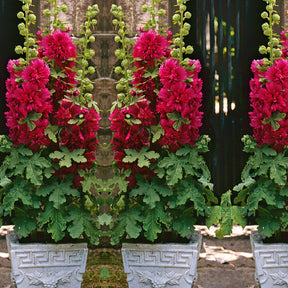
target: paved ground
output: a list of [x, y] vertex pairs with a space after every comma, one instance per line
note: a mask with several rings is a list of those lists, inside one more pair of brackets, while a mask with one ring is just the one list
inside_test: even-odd
[[[254, 226], [247, 227], [243, 229], [240, 227], [234, 227], [232, 235], [221, 240], [215, 238], [213, 229], [208, 230], [208, 229], [202, 226], [197, 226], [203, 235], [203, 246], [198, 264], [198, 279], [197, 284], [199, 288], [255, 288], [254, 274], [255, 270], [250, 245], [249, 235], [252, 230], [256, 230]], [[0, 288], [10, 288], [10, 262], [8, 256], [5, 238], [5, 229], [1, 226], [0, 231]], [[112, 288], [123, 288], [121, 286]]]

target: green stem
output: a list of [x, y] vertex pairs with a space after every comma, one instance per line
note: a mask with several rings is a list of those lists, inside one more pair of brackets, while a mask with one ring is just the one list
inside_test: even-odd
[[[83, 95], [82, 94], [84, 90], [84, 81], [83, 81], [86, 75], [86, 66], [84, 66], [82, 71], [81, 80], [79, 95]], [[88, 40], [88, 35], [89, 34], [85, 33], [85, 35], [83, 47], [83, 60], [87, 60], [86, 56], [87, 52]], [[87, 30], [90, 26], [91, 20], [92, 19], [88, 18], [86, 29]]]
[[26, 47], [26, 60], [28, 64], [30, 60], [30, 54], [29, 50], [30, 50], [29, 44], [26, 43], [28, 43], [29, 35], [29, 10], [25, 12], [25, 23], [26, 33], [25, 37]]
[[183, 59], [183, 40], [184, 42], [183, 30], [184, 22], [183, 24], [184, 20], [184, 12], [182, 11], [180, 11], [181, 20], [180, 21], [180, 46], [179, 44], [180, 52], [179, 57], [180, 63]]
[[272, 19], [273, 11], [269, 11], [269, 21], [270, 29], [270, 33], [269, 37], [270, 43], [269, 48], [270, 46], [270, 61], [272, 62], [274, 61], [273, 48], [272, 40], [273, 36], [273, 26]]
[[156, 27], [156, 21], [155, 16], [156, 12], [155, 10], [156, 4], [155, 0], [152, 0], [152, 9], [153, 9], [151, 13], [152, 19], [152, 23], [153, 27], [151, 28], [155, 29]]

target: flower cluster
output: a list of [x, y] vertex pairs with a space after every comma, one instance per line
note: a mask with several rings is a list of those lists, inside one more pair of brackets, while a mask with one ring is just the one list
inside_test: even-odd
[[27, 145], [33, 152], [37, 152], [42, 148], [46, 148], [51, 152], [59, 150], [64, 146], [71, 151], [75, 149], [84, 149], [83, 156], [88, 160], [84, 163], [74, 163], [69, 167], [60, 168], [55, 174], [62, 177], [70, 173], [75, 174], [74, 184], [79, 187], [81, 179], [78, 174], [78, 169], [90, 169], [92, 164], [95, 159], [95, 152], [97, 148], [97, 142], [96, 133], [99, 129], [99, 124], [100, 116], [93, 105], [88, 108], [88, 102], [81, 103], [73, 101], [73, 97], [77, 97], [80, 93], [77, 85], [78, 81], [75, 67], [76, 55], [76, 48], [68, 31], [63, 31], [58, 29], [50, 33], [39, 31], [38, 38], [37, 57], [27, 62], [23, 60], [10, 60], [8, 66], [10, 77], [7, 81], [7, 105], [10, 110], [6, 113], [7, 121], [7, 125], [10, 130], [10, 136], [15, 146], [22, 144]]
[[201, 67], [199, 60], [180, 61], [172, 57], [172, 34], [169, 30], [163, 33], [159, 33], [151, 29], [147, 30], [141, 29], [140, 34], [134, 46], [133, 55], [135, 69], [133, 73], [132, 87], [130, 92], [131, 96], [134, 100], [129, 106], [115, 109], [109, 118], [112, 121], [111, 130], [115, 132], [113, 140], [113, 149], [115, 152], [115, 159], [120, 169], [132, 169], [132, 175], [129, 180], [131, 186], [135, 186], [136, 182], [134, 175], [141, 172], [142, 175], [153, 175], [152, 171], [145, 167], [139, 168], [136, 163], [125, 163], [123, 160], [126, 155], [125, 149], [133, 149], [140, 151], [144, 146], [148, 146], [151, 151], [160, 152], [164, 147], [168, 148], [170, 152], [175, 152], [186, 144], [193, 146], [199, 135], [199, 128], [202, 124], [202, 112], [198, 111], [201, 106], [202, 92], [201, 93], [202, 81], [198, 77]]
[[254, 78], [250, 80], [250, 86], [251, 90], [250, 94], [251, 106], [253, 109], [250, 113], [251, 125], [253, 128], [254, 136], [259, 146], [266, 144], [272, 145], [275, 150], [279, 152], [288, 145], [288, 140], [287, 136], [288, 132], [288, 119], [287, 115], [288, 111], [288, 69], [287, 50], [288, 48], [287, 31], [283, 30], [281, 34], [282, 38], [282, 57], [274, 60], [271, 65], [265, 66], [265, 60], [255, 60], [252, 62], [251, 69], [254, 74]]

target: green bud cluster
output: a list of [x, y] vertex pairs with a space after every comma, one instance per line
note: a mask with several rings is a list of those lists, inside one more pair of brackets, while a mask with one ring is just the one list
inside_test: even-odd
[[[136, 41], [128, 36], [132, 34], [129, 29], [124, 20], [125, 16], [123, 12], [122, 7], [114, 4], [111, 7], [111, 12], [114, 17], [113, 24], [118, 33], [113, 40], [119, 45], [119, 48], [115, 50], [115, 56], [119, 59], [120, 65], [114, 67], [114, 72], [119, 75], [120, 75], [120, 79], [116, 85], [116, 88], [119, 92], [117, 101], [114, 103], [113, 107], [117, 106], [120, 107], [124, 104], [125, 105], [131, 103], [131, 97], [130, 90], [131, 92], [130, 84], [130, 80], [133, 74], [134, 69], [133, 62], [133, 57], [129, 51], [135, 42]], [[146, 12], [150, 8], [145, 5], [142, 7], [142, 11]]]
[[276, 10], [274, 9], [276, 5], [276, 0], [262, 0], [267, 3], [266, 7], [266, 11], [265, 11], [261, 13], [261, 18], [268, 21], [262, 24], [262, 26], [263, 34], [268, 37], [268, 43], [267, 47], [263, 45], [262, 44], [259, 48], [259, 53], [264, 54], [270, 54], [270, 63], [273, 63], [274, 60], [280, 58], [282, 53], [281, 52], [280, 44], [279, 35], [273, 32], [273, 29], [274, 25], [279, 25], [280, 21], [280, 17]]
[[26, 61], [29, 62], [29, 60], [34, 58], [37, 57], [37, 53], [34, 48], [34, 47], [36, 43], [35, 35], [31, 33], [30, 34], [30, 29], [31, 25], [35, 25], [36, 23], [36, 17], [32, 10], [31, 9], [32, 4], [32, 0], [18, 0], [23, 3], [22, 7], [22, 11], [18, 12], [17, 14], [17, 18], [24, 21], [18, 24], [18, 26], [19, 34], [24, 37], [24, 43], [23, 47], [19, 45], [15, 47], [15, 52], [18, 54], [26, 54]]
[[160, 8], [158, 10], [158, 4], [159, 4], [163, 1], [161, 0], [152, 0], [152, 4], [150, 6], [146, 5], [143, 5], [142, 8], [142, 12], [145, 13], [147, 12], [148, 13], [152, 16], [151, 17], [146, 23], [143, 23], [143, 26], [144, 30], [148, 30], [151, 29], [155, 30], [157, 28], [160, 33], [163, 34], [165, 33], [165, 28], [166, 30], [165, 24], [162, 23], [161, 18], [165, 17], [167, 14], [165, 10]]
[[[78, 81], [81, 83], [79, 89], [79, 95], [82, 95], [83, 98], [81, 99], [83, 103], [87, 102], [91, 102], [92, 98], [90, 92], [92, 92], [94, 88], [92, 81], [87, 76], [93, 74], [97, 71], [95, 69], [90, 63], [95, 55], [95, 51], [90, 47], [92, 42], [93, 44], [96, 40], [94, 35], [92, 35], [92, 31], [97, 23], [97, 20], [95, 19], [99, 12], [98, 4], [92, 5], [94, 6], [89, 6], [85, 15], [85, 20], [84, 24], [80, 28], [79, 32], [82, 37], [75, 42], [81, 47], [79, 47], [82, 51], [77, 62], [81, 68], [77, 72], [78, 77]], [[86, 99], [90, 99], [89, 101]]]
[[189, 23], [185, 22], [185, 20], [190, 19], [192, 16], [190, 12], [186, 11], [188, 6], [184, 5], [190, 0], [177, 0], [177, 3], [178, 9], [174, 15], [173, 16], [173, 24], [178, 25], [179, 27], [179, 33], [174, 36], [173, 43], [175, 47], [175, 48], [172, 53], [172, 57], [175, 58], [179, 58], [181, 62], [183, 60], [183, 56], [185, 53], [188, 54], [192, 54], [193, 52], [193, 48], [194, 47], [190, 46], [185, 47], [184, 38], [185, 36], [189, 35], [190, 28], [191, 28]]

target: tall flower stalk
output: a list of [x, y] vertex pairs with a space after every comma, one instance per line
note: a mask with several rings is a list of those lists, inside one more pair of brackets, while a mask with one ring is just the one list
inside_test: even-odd
[[[113, 230], [112, 242], [117, 243], [127, 235], [132, 238], [144, 237], [149, 241], [154, 241], [167, 229], [173, 229], [183, 237], [192, 232], [195, 212], [204, 215], [207, 207], [205, 203], [206, 197], [211, 201], [216, 201], [211, 190], [213, 186], [210, 182], [210, 174], [203, 158], [199, 154], [208, 150], [207, 145], [210, 139], [206, 136], [198, 137], [203, 113], [200, 111], [202, 95], [202, 81], [198, 77], [201, 67], [199, 60], [192, 60], [183, 56], [193, 51], [192, 47], [184, 47], [184, 37], [189, 34], [189, 24], [183, 22], [192, 16], [186, 9], [186, 0], [178, 0], [177, 5], [179, 9], [173, 19], [174, 23], [179, 25], [179, 32], [174, 37], [161, 20], [166, 14], [165, 10], [159, 9], [160, 0], [154, 0], [150, 6], [145, 5], [141, 8], [143, 13], [149, 12], [151, 17], [140, 29], [135, 42], [129, 38], [130, 32], [124, 21], [124, 16], [121, 7], [112, 6], [112, 12], [115, 18], [114, 23], [119, 30], [119, 34], [115, 39], [121, 46], [115, 53], [121, 64], [114, 69], [120, 76], [117, 86], [118, 94], [110, 115], [111, 129], [114, 133], [112, 142], [115, 155], [115, 172], [117, 180], [122, 179], [119, 185], [120, 191], [114, 202], [113, 207], [118, 215], [116, 226]], [[201, 201], [202, 207], [189, 206], [188, 202], [193, 201], [188, 188], [185, 183], [188, 178], [195, 184], [196, 193]], [[187, 220], [186, 224], [181, 227], [180, 222]], [[129, 219], [134, 219], [132, 225], [128, 224]], [[187, 170], [191, 162], [191, 171]], [[183, 191], [179, 192], [180, 186]]]

